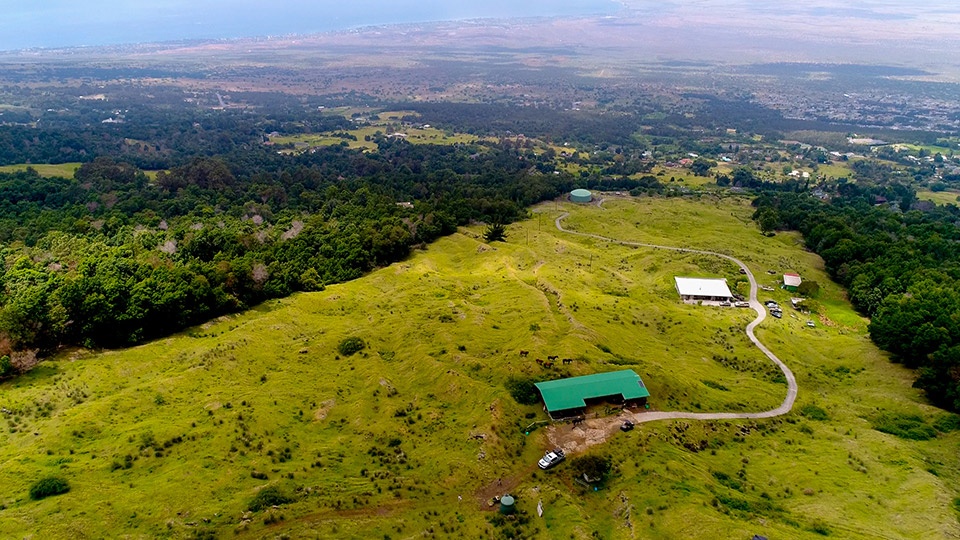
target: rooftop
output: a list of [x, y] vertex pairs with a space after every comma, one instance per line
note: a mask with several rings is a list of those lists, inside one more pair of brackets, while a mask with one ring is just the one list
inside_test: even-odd
[[549, 412], [586, 407], [585, 400], [620, 395], [626, 400], [644, 398], [650, 395], [639, 376], [632, 370], [624, 370], [569, 378], [543, 382], [536, 384]]
[[783, 282], [785, 286], [793, 286], [795, 287], [800, 285], [802, 280], [798, 274], [794, 273], [785, 273], [783, 278]]
[[678, 291], [681, 296], [697, 296], [720, 297], [725, 297], [729, 298], [733, 296], [728, 287], [725, 279], [719, 278], [699, 278], [675, 277], [676, 286]]

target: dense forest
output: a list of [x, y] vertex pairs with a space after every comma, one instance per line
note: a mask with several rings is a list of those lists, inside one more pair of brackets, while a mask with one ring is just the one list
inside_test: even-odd
[[261, 301], [358, 277], [373, 268], [404, 258], [411, 250], [474, 220], [506, 223], [524, 216], [528, 205], [560, 194], [573, 186], [570, 175], [541, 174], [516, 148], [416, 145], [394, 140], [370, 155], [336, 146], [297, 156], [281, 156], [266, 149], [192, 160], [150, 179], [134, 166], [102, 157], [83, 165], [73, 178], [42, 178], [33, 170], [0, 176], [0, 241], [5, 246], [0, 279], [5, 293], [0, 314], [3, 353], [28, 349], [50, 352], [61, 345], [119, 346], [166, 334], [217, 315], [243, 309]]
[[868, 329], [874, 342], [908, 367], [917, 369], [916, 387], [923, 389], [935, 404], [955, 411], [960, 410], [960, 251], [960, 212], [955, 205], [939, 206], [927, 211], [910, 210], [916, 195], [908, 188], [897, 184], [880, 187], [843, 184], [831, 202], [824, 202], [806, 193], [767, 193], [757, 199], [755, 218], [772, 220], [775, 226], [801, 231], [808, 247], [820, 255], [832, 277], [846, 288], [854, 307], [872, 319]]

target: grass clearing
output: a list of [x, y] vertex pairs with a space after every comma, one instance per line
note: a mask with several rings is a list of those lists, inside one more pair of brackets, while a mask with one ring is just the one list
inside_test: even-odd
[[19, 164], [0, 166], [0, 172], [17, 172], [26, 170], [28, 168], [32, 168], [37, 171], [40, 176], [45, 177], [57, 177], [72, 178], [81, 165], [78, 161], [60, 164]]
[[[183, 537], [207, 531], [238, 538], [276, 537], [401, 538], [417, 536], [496, 537], [517, 523], [490, 524], [491, 511], [474, 494], [504, 478], [529, 520], [523, 533], [536, 538], [750, 538], [823, 538], [937, 538], [960, 534], [953, 502], [960, 494], [959, 431], [941, 432], [928, 441], [907, 440], [873, 429], [878, 410], [917, 416], [930, 425], [949, 425], [911, 386], [913, 374], [887, 360], [867, 339], [866, 326], [795, 234], [759, 235], [747, 199], [707, 197], [701, 199], [611, 198], [602, 206], [551, 202], [534, 208], [532, 219], [508, 226], [508, 243], [483, 244], [479, 226], [440, 240], [407, 260], [317, 293], [299, 294], [138, 347], [98, 353], [68, 351], [18, 380], [1, 384], [0, 449], [0, 536], [99, 537]], [[796, 413], [771, 420], [643, 424], [590, 451], [612, 457], [613, 471], [597, 492], [581, 488], [571, 477], [567, 463], [545, 473], [534, 467], [546, 444], [537, 430], [525, 437], [520, 429], [547, 417], [537, 405], [517, 405], [504, 384], [511, 378], [547, 378], [632, 368], [645, 379], [654, 408], [699, 411], [762, 410], [779, 404], [786, 389], [776, 371], [742, 334], [749, 311], [683, 305], [673, 289], [673, 275], [723, 276], [738, 290], [744, 281], [734, 266], [716, 258], [628, 247], [558, 232], [552, 221], [567, 210], [566, 228], [628, 240], [694, 247], [733, 254], [747, 263], [764, 284], [788, 269], [820, 282], [821, 325], [807, 329], [804, 316], [764, 321], [757, 335], [796, 372], [800, 388]], [[29, 500], [29, 485], [49, 475], [65, 478], [71, 491], [40, 501]], [[551, 354], [575, 361], [546, 371], [533, 361]], [[347, 357], [337, 349], [349, 337], [360, 338], [365, 346]], [[255, 504], [285, 499], [294, 502], [242, 516]], [[789, 292], [761, 293], [788, 306]], [[544, 503], [544, 518], [535, 515], [538, 499]]]
[[957, 205], [960, 200], [960, 191], [952, 190], [947, 190], [939, 192], [935, 192], [929, 190], [917, 191], [917, 198], [921, 200], [927, 200], [932, 201], [939, 205]]

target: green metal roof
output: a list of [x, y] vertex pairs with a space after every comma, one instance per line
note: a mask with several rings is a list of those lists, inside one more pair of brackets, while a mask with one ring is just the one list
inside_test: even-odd
[[573, 189], [575, 190], [571, 191], [571, 195], [581, 197], [590, 197], [592, 193], [588, 190], [584, 189]]
[[621, 394], [625, 400], [649, 397], [649, 392], [638, 375], [632, 370], [624, 370], [536, 383], [536, 385], [542, 396], [549, 412], [585, 407], [585, 399], [606, 397]]

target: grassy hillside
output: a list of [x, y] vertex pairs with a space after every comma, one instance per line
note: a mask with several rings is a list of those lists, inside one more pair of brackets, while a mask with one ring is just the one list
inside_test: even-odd
[[[125, 350], [103, 352], [69, 351], [16, 381], [0, 384], [0, 482], [0, 537], [91, 538], [108, 537], [339, 538], [500, 537], [514, 533], [539, 538], [750, 538], [753, 533], [779, 538], [940, 538], [960, 534], [954, 502], [960, 482], [959, 433], [946, 433], [945, 414], [924, 404], [909, 372], [889, 362], [866, 338], [866, 321], [853, 313], [813, 255], [801, 249], [794, 234], [763, 238], [748, 218], [752, 210], [746, 200], [615, 199], [600, 207], [552, 203], [535, 208], [532, 219], [508, 227], [508, 242], [487, 246], [474, 228], [444, 239], [406, 260], [356, 281], [270, 303], [168, 339]], [[595, 493], [573, 482], [568, 463], [543, 474], [533, 465], [548, 444], [541, 430], [525, 436], [522, 428], [546, 417], [538, 406], [517, 406], [502, 385], [512, 375], [552, 377], [633, 368], [650, 387], [652, 409], [713, 411], [770, 409], [780, 403], [786, 388], [777, 372], [741, 333], [751, 311], [681, 305], [672, 286], [674, 275], [721, 276], [744, 291], [737, 268], [719, 259], [620, 246], [558, 232], [552, 220], [567, 210], [566, 227], [623, 239], [707, 248], [737, 255], [771, 286], [783, 271], [794, 270], [821, 283], [816, 329], [805, 326], [807, 315], [765, 320], [757, 335], [794, 369], [801, 386], [796, 413], [766, 421], [646, 424], [589, 450], [613, 458], [614, 473]], [[499, 524], [485, 502], [488, 493], [510, 489], [530, 521]], [[34, 480], [58, 474], [72, 485], [68, 493], [33, 502], [27, 495]], [[880, 432], [910, 414], [937, 437], [912, 441]], [[275, 487], [294, 502], [250, 513], [249, 504], [264, 487]], [[338, 352], [338, 343], [350, 336], [362, 337], [367, 348], [349, 357]], [[569, 365], [545, 371], [533, 361], [551, 354], [576, 359]], [[778, 290], [760, 295], [785, 302], [789, 295]], [[534, 513], [538, 499], [545, 504], [543, 519]]]

